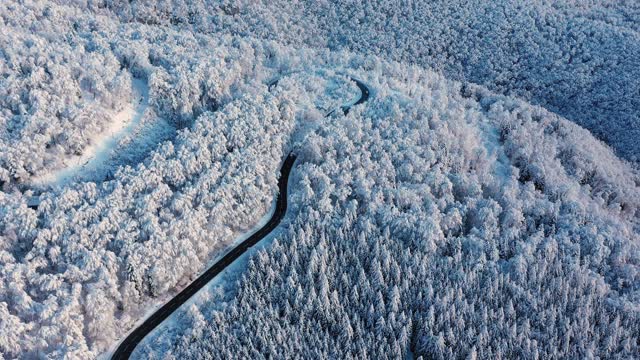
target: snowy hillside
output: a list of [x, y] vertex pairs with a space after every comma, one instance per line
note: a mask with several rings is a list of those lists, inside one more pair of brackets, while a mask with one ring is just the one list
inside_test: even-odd
[[[273, 209], [281, 164], [288, 153], [298, 155], [289, 178], [289, 208], [280, 226], [145, 338], [133, 353], [133, 358], [451, 358], [640, 358], [640, 174], [637, 163], [640, 133], [640, 7], [634, 2], [481, 2], [477, 5], [437, 1], [398, 6], [397, 2], [109, 1], [10, 1], [0, 3], [0, 294], [0, 358], [107, 358], [121, 340], [160, 304], [166, 302], [255, 229]], [[362, 90], [355, 78], [368, 89], [366, 101], [358, 102]]]
[[117, 16], [124, 21], [168, 25], [205, 34], [228, 33], [274, 40], [296, 46], [327, 47], [333, 50], [349, 50], [364, 54], [380, 55], [387, 59], [416, 64], [441, 71], [449, 78], [482, 84], [492, 90], [521, 97], [561, 115], [581, 125], [609, 144], [623, 157], [634, 161], [640, 158], [640, 96], [640, 63], [640, 2], [633, 0], [533, 0], [524, 2], [517, 0], [482, 1], [448, 0], [402, 2], [386, 0], [356, 1], [345, 0], [315, 1], [262, 0], [258, 1], [178, 0], [161, 2], [146, 0], [111, 0], [109, 6], [90, 6], [95, 12]]
[[466, 88], [427, 71], [384, 66], [367, 68], [361, 74], [378, 92], [364, 109], [327, 120], [305, 143], [294, 145], [301, 155], [293, 176], [291, 226], [251, 262], [235, 287], [223, 283], [175, 316], [175, 320], [143, 343], [133, 358], [145, 359], [160, 353], [171, 358], [200, 358], [213, 353], [221, 358], [290, 357], [306, 353], [315, 358], [399, 358], [411, 351], [415, 357], [448, 359], [467, 354], [489, 359], [505, 356], [520, 358], [549, 358], [633, 356], [638, 354], [640, 278], [638, 274], [640, 178], [584, 130], [545, 110], [476, 87]]

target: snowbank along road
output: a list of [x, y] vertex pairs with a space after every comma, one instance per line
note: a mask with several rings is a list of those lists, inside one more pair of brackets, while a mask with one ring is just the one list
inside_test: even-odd
[[[152, 331], [165, 320], [184, 303], [194, 295], [228, 266], [277, 227], [286, 213], [287, 207], [287, 188], [290, 173], [296, 158], [296, 154], [289, 154], [283, 164], [278, 184], [279, 192], [276, 201], [276, 207], [272, 216], [264, 226], [234, 248], [189, 285], [154, 313], [124, 339], [112, 356], [112, 360], [121, 359], [128, 359], [140, 342]], [[360, 97], [352, 104], [341, 106], [345, 116], [349, 111], [351, 107], [365, 102], [369, 99], [370, 93], [369, 88], [359, 80], [351, 78], [361, 91]], [[278, 79], [267, 84], [269, 91], [278, 84]], [[331, 111], [327, 116], [331, 115]]]

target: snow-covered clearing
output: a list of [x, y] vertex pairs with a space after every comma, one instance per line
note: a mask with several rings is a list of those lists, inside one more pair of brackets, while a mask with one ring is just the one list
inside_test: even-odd
[[133, 78], [132, 83], [132, 101], [125, 106], [122, 110], [111, 115], [112, 120], [104, 130], [90, 139], [90, 144], [81, 155], [73, 155], [63, 160], [66, 167], [46, 172], [32, 179], [32, 184], [37, 185], [62, 185], [75, 178], [80, 177], [84, 174], [97, 172], [110, 158], [118, 147], [122, 139], [136, 130], [149, 106], [149, 89], [147, 83], [143, 80]]
[[[285, 222], [267, 239], [209, 284], [208, 280], [241, 254], [236, 250], [134, 333], [145, 334], [179, 302], [210, 285], [138, 347], [136, 356], [150, 358], [461, 358], [640, 358], [640, 177], [638, 170], [640, 47], [638, 1], [538, 1], [523, 3], [515, 0], [430, 2], [258, 1], [236, 5], [217, 1], [128, 1], [8, 0], [0, 2], [0, 277], [0, 358], [94, 359], [225, 252], [269, 210], [278, 181], [278, 165], [289, 152], [297, 156]], [[372, 100], [341, 112], [360, 95], [351, 75], [371, 86]], [[133, 349], [132, 335], [120, 348]]]

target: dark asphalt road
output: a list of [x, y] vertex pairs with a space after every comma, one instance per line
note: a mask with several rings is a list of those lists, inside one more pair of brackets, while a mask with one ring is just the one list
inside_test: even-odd
[[275, 211], [267, 224], [257, 231], [247, 239], [233, 249], [204, 273], [147, 319], [137, 328], [122, 342], [114, 353], [111, 359], [128, 359], [135, 348], [149, 332], [150, 332], [167, 318], [187, 300], [196, 293], [230, 264], [278, 226], [286, 212], [287, 206], [287, 186], [290, 172], [297, 156], [289, 154], [284, 163], [281, 169], [281, 173], [278, 184], [279, 190]]
[[342, 109], [345, 115], [347, 115], [351, 107], [357, 105], [361, 104], [365, 102], [369, 99], [370, 94], [369, 89], [364, 83], [359, 80], [352, 77], [351, 76], [351, 80], [355, 82], [357, 86], [360, 90], [361, 91], [361, 95], [359, 99], [352, 105], [347, 106], [343, 106]]
[[[289, 154], [282, 167], [278, 185], [279, 191], [275, 211], [268, 223], [232, 250], [177, 295], [159, 309], [123, 340], [112, 356], [112, 360], [128, 359], [135, 348], [145, 336], [166, 319], [185, 302], [241, 255], [276, 228], [286, 213], [287, 205], [287, 188], [289, 176], [297, 155]], [[361, 91], [361, 97], [352, 105], [346, 105], [341, 108], [346, 116], [352, 106], [358, 105], [368, 101], [370, 94], [369, 88], [359, 80], [351, 78]], [[268, 90], [271, 91], [273, 87], [277, 86], [278, 80], [275, 80], [268, 84]]]

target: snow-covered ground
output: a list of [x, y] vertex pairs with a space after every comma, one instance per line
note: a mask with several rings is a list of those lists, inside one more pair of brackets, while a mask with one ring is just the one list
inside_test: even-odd
[[148, 110], [149, 104], [149, 87], [144, 80], [133, 78], [132, 83], [132, 101], [118, 112], [112, 114], [109, 110], [103, 109], [111, 120], [103, 131], [90, 138], [89, 143], [81, 155], [72, 155], [63, 159], [64, 167], [52, 170], [32, 178], [32, 184], [40, 186], [46, 185], [53, 186], [61, 186], [75, 179], [104, 170], [105, 165], [113, 155], [120, 145], [121, 140], [135, 131]]
[[[210, 298], [208, 294], [215, 290], [218, 291], [222, 288], [227, 288], [231, 285], [231, 280], [237, 280], [239, 275], [246, 266], [247, 260], [257, 251], [265, 247], [273, 239], [273, 234], [269, 234], [267, 237], [251, 248], [224, 270], [194, 296], [184, 303], [182, 307], [155, 329], [163, 329], [155, 331], [147, 336], [137, 347], [142, 347], [152, 342], [157, 341], [155, 334], [171, 331], [169, 328], [176, 327], [176, 322], [182, 315], [183, 309], [187, 309], [191, 306], [200, 304]], [[194, 274], [191, 280], [195, 279], [223, 257], [230, 250], [241, 243], [266, 224], [272, 216], [275, 210], [275, 200], [266, 214], [259, 219], [251, 228], [243, 232], [239, 231], [231, 242], [218, 245], [220, 249], [227, 249], [217, 251], [218, 255], [212, 258], [202, 270]], [[186, 281], [148, 306], [143, 314], [134, 317], [139, 319], [130, 326], [130, 330], [122, 336], [111, 346], [103, 353], [98, 356], [98, 359], [103, 360], [109, 359], [120, 343], [124, 339], [137, 327], [141, 325], [148, 318], [169, 300], [187, 286], [190, 283]], [[135, 351], [132, 357], [135, 358]]]
[[[228, 269], [138, 348], [138, 357], [201, 358], [215, 354], [224, 358], [289, 357], [332, 358], [638, 358], [640, 331], [640, 176], [637, 165], [639, 124], [640, 46], [638, 1], [447, 1], [402, 3], [391, 1], [257, 1], [238, 3], [199, 0], [86, 2], [82, 1], [6, 0], [0, 2], [0, 235], [0, 358], [94, 358], [108, 349], [130, 329], [212, 263], [269, 210], [281, 160], [292, 150], [298, 155], [286, 223], [273, 241], [267, 240]], [[346, 114], [336, 110], [359, 95], [349, 74], [371, 86], [373, 99]], [[265, 82], [279, 77], [277, 86], [268, 92]]]

